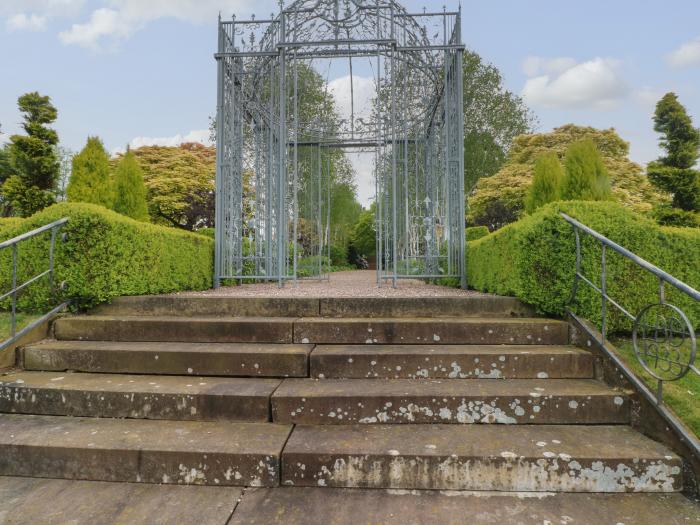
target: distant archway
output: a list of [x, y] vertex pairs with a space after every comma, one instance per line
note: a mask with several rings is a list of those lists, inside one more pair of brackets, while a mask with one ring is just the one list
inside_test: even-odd
[[[466, 286], [465, 269], [463, 114], [461, 11], [409, 13], [394, 0], [299, 0], [267, 19], [219, 21], [217, 137], [216, 232], [215, 287], [225, 279], [256, 279], [283, 283], [303, 277], [298, 263], [317, 253], [318, 267], [304, 268], [304, 276], [322, 277], [325, 272], [322, 262], [329, 248], [330, 205], [329, 192], [329, 153], [346, 147], [375, 153], [377, 249], [377, 283], [391, 282], [395, 286], [401, 278], [457, 278]], [[299, 69], [318, 60], [341, 59], [353, 60], [370, 59], [377, 92], [370, 117], [331, 125], [299, 111]], [[303, 228], [311, 241], [303, 254], [297, 240]], [[244, 189], [250, 196], [244, 203]]]

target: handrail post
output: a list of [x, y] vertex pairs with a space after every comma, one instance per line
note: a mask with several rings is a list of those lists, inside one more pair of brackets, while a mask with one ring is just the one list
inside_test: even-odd
[[581, 269], [582, 261], [581, 244], [580, 233], [579, 229], [575, 226], [574, 225], [574, 229], [576, 245], [576, 264], [575, 275], [572, 290], [572, 296], [571, 294], [570, 304], [574, 304], [576, 299], [580, 277], [582, 268]]
[[53, 228], [51, 231], [51, 237], [49, 255], [49, 293], [52, 300], [53, 300], [55, 296], [54, 289], [54, 260], [55, 244], [57, 232], [57, 228]]
[[601, 257], [601, 285], [602, 297], [601, 301], [602, 337], [602, 342], [605, 343], [607, 335], [607, 299], [608, 301], [607, 292], [607, 274], [606, 247], [605, 243], [601, 243], [602, 248]]
[[18, 245], [13, 243], [12, 248], [13, 265], [12, 286], [13, 291], [12, 296], [12, 304], [11, 327], [11, 337], [14, 338], [16, 334], [16, 325], [17, 303], [17, 277], [18, 255]]

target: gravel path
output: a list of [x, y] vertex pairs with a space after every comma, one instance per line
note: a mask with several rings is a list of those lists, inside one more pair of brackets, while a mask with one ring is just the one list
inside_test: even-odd
[[390, 284], [378, 288], [376, 281], [376, 271], [352, 271], [332, 273], [330, 282], [300, 281], [296, 284], [290, 282], [285, 287], [280, 289], [276, 283], [252, 284], [245, 284], [241, 286], [225, 287], [219, 289], [202, 292], [189, 292], [178, 295], [230, 296], [245, 297], [402, 297], [435, 297], [478, 296], [485, 295], [475, 291], [463, 290], [428, 284], [418, 280], [400, 280], [397, 289], [393, 289]]

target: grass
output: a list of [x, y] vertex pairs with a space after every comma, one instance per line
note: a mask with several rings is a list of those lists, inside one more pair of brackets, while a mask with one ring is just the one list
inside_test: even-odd
[[[683, 378], [674, 382], [664, 382], [663, 389], [663, 396], [664, 402], [696, 435], [700, 436], [700, 382], [700, 377], [691, 371]], [[625, 362], [645, 383], [655, 394], [657, 387], [657, 380], [648, 373], [639, 362], [634, 351], [633, 345], [629, 339], [616, 338], [612, 341], [616, 348], [618, 354]]]
[[[0, 312], [0, 342], [7, 340], [11, 337], [11, 313], [7, 312]], [[33, 321], [39, 318], [39, 315], [21, 313], [17, 312], [17, 332]]]

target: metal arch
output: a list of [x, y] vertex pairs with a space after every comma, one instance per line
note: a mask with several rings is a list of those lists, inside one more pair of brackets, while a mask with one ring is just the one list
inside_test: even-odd
[[[375, 152], [377, 248], [377, 284], [389, 282], [395, 287], [401, 278], [456, 278], [465, 286], [463, 110], [461, 11], [410, 13], [394, 0], [299, 0], [266, 19], [219, 21], [217, 131], [216, 234], [215, 287], [225, 280], [251, 279], [284, 282], [301, 278], [327, 278], [330, 243], [330, 212], [334, 162], [348, 148]], [[349, 122], [301, 112], [299, 103], [304, 87], [298, 71], [311, 67], [314, 59], [368, 57], [375, 75], [376, 93], [370, 118], [355, 118], [354, 110]]]

